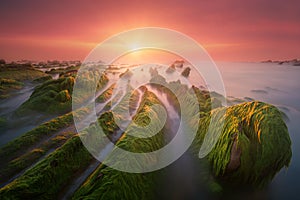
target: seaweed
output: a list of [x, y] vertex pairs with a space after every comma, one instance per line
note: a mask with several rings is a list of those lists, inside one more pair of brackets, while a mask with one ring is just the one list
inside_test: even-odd
[[110, 99], [112, 97], [113, 91], [115, 87], [115, 84], [112, 84], [109, 88], [105, 90], [102, 94], [97, 97], [95, 101], [98, 103], [103, 103]]
[[0, 99], [2, 99], [6, 98], [10, 96], [9, 93], [12, 90], [16, 90], [21, 89], [24, 85], [23, 83], [12, 79], [0, 78]]
[[[51, 80], [47, 81], [40, 85], [36, 87], [34, 91], [28, 100], [21, 105], [15, 112], [17, 116], [23, 116], [34, 111], [50, 114], [64, 114], [71, 111], [72, 107], [72, 99], [73, 87], [75, 82], [75, 78], [71, 76], [67, 77], [62, 77], [56, 80]], [[98, 88], [104, 87], [104, 85], [108, 82], [108, 78], [103, 75], [100, 79], [97, 85]]]
[[214, 126], [213, 130], [217, 131], [220, 127], [220, 121], [210, 124], [211, 117], [223, 112], [226, 108], [226, 112], [222, 119], [225, 120], [221, 135], [211, 152], [207, 155], [206, 159], [210, 162], [213, 174], [216, 177], [220, 180], [233, 185], [248, 185], [254, 188], [263, 188], [269, 183], [280, 169], [284, 167], [288, 167], [292, 155], [291, 148], [291, 142], [287, 128], [282, 118], [280, 111], [274, 106], [261, 102], [249, 102], [225, 108], [219, 108], [212, 111], [210, 115], [201, 119], [199, 125], [201, 127], [198, 132], [193, 147], [195, 151], [199, 150], [203, 142], [209, 126]]
[[69, 113], [62, 116], [57, 117], [51, 120], [40, 125], [32, 130], [31, 130], [19, 137], [15, 139], [8, 143], [0, 149], [0, 163], [1, 168], [2, 168], [4, 164], [16, 158], [19, 154], [24, 152], [27, 149], [33, 146], [40, 141], [50, 136], [57, 131], [61, 130], [61, 129], [70, 125], [73, 123], [73, 117], [72, 113]]
[[4, 187], [0, 189], [0, 196], [4, 199], [51, 199], [56, 198], [58, 193], [63, 186], [71, 179], [74, 173], [83, 169], [88, 166], [92, 159], [92, 157], [88, 151], [83, 146], [79, 136], [74, 136], [66, 142], [63, 146], [59, 148], [44, 159], [28, 170], [24, 174], [13, 181]]
[[0, 183], [4, 183], [8, 180], [14, 175], [29, 167], [40, 159], [44, 156], [50, 151], [59, 147], [60, 146], [72, 136], [76, 134], [72, 132], [64, 132], [50, 139], [43, 142], [42, 144], [35, 148], [14, 159], [9, 162], [8, 162], [6, 166], [1, 168], [0, 171]]
[[[153, 195], [153, 189], [155, 185], [155, 181], [159, 172], [143, 173], [130, 173], [119, 171], [101, 164], [79, 189], [73, 194], [73, 199], [91, 199], [95, 198], [100, 199], [152, 199]], [[145, 139], [137, 138], [126, 134], [126, 132], [116, 144], [119, 147], [128, 151], [135, 152], [149, 152], [161, 148], [164, 143], [163, 133], [161, 132], [152, 137]], [[152, 104], [160, 103], [153, 93], [149, 92], [146, 92], [141, 103], [137, 113], [133, 120], [136, 121], [128, 126], [145, 125], [144, 118], [139, 115], [148, 116], [144, 113], [148, 113]], [[121, 160], [126, 162], [126, 157], [119, 156], [114, 160]], [[127, 165], [139, 165], [138, 161], [135, 163], [131, 163], [129, 159]], [[159, 120], [158, 115], [151, 120]], [[138, 129], [132, 129], [128, 129], [133, 131]], [[155, 163], [155, 159], [150, 161]], [[110, 159], [109, 157], [105, 159]]]

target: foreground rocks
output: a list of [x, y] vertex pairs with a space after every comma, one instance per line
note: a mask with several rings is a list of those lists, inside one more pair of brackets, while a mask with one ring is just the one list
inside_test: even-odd
[[213, 148], [206, 158], [210, 163], [213, 175], [219, 180], [224, 181], [228, 184], [237, 185], [247, 185], [256, 188], [261, 188], [267, 185], [273, 179], [277, 172], [284, 167], [288, 167], [292, 156], [291, 143], [287, 127], [283, 119], [281, 112], [274, 106], [261, 102], [249, 102], [230, 107], [226, 110], [224, 115], [224, 108], [220, 108], [213, 110], [209, 116], [201, 119], [200, 126], [203, 127], [199, 131], [196, 141], [196, 146], [195, 150], [197, 151], [203, 143], [211, 118], [220, 115], [220, 120], [212, 124], [217, 132], [221, 125], [221, 120], [225, 120], [221, 135]]

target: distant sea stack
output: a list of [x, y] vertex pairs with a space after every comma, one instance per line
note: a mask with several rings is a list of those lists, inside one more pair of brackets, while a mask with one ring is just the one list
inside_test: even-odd
[[191, 69], [190, 67], [186, 67], [182, 73], [180, 74], [183, 76], [187, 78], [189, 76]]
[[185, 60], [177, 60], [171, 65], [174, 65], [175, 68], [182, 68], [185, 62], [183, 61]]
[[269, 60], [262, 61], [262, 63], [275, 63], [280, 65], [285, 64], [289, 64], [295, 66], [300, 66], [300, 60], [298, 59], [294, 59], [290, 60], [280, 60], [282, 61], [278, 60], [275, 61]]

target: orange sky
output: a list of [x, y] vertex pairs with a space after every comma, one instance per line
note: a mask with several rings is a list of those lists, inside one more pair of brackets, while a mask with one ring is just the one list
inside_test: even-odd
[[54, 59], [65, 60], [76, 59], [82, 61], [96, 45], [108, 37], [119, 32], [134, 28], [152, 26], [173, 29], [188, 35], [204, 46], [213, 59], [221, 61], [257, 61], [269, 59], [285, 59], [300, 58], [300, 0], [267, 0], [255, 0], [249, 1], [233, 0], [219, 1], [215, 0], [205, 1], [198, 0], [182, 1], [177, 0], [137, 1], [90, 1], [75, 1], [55, 0], [51, 1], [29, 0], [23, 1], [9, 0], [0, 2], [0, 57], [9, 60], [27, 59], [40, 60]]

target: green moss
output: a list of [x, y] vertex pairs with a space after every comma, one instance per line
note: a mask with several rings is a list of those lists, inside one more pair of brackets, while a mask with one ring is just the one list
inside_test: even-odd
[[[152, 199], [154, 194], [153, 193], [158, 172], [154, 172], [143, 174], [140, 173], [136, 174], [122, 172], [101, 164], [95, 171], [75, 193], [73, 199], [148, 199]], [[163, 133], [159, 131], [155, 136], [144, 139], [136, 138], [126, 134], [126, 131], [123, 136], [116, 145], [121, 148], [133, 152], [150, 152], [158, 149], [162, 147], [164, 143]], [[146, 116], [145, 113], [149, 112], [150, 106], [156, 103], [160, 103], [153, 93], [146, 92], [140, 106], [138, 113], [134, 119], [136, 124], [144, 124], [144, 119], [138, 115]], [[119, 154], [119, 157], [113, 159], [120, 160], [127, 160]], [[129, 165], [139, 165], [139, 163], [126, 163]], [[159, 120], [158, 116], [152, 120]], [[133, 122], [130, 126], [136, 126]], [[128, 130], [138, 130], [133, 128]], [[155, 162], [154, 158], [151, 162]]]
[[[74, 81], [74, 78], [70, 77], [66, 78], [61, 78], [57, 80], [50, 80], [45, 82], [41, 85], [36, 87], [29, 99], [25, 102], [17, 109], [16, 114], [20, 116], [27, 114], [33, 111], [38, 111], [48, 113], [57, 113], [62, 114], [71, 111], [71, 100], [70, 95], [72, 92]], [[68, 83], [72, 81], [73, 83]]]
[[12, 79], [0, 78], [0, 99], [6, 98], [10, 96], [9, 93], [12, 90], [16, 90], [21, 89], [24, 85], [23, 83]]
[[4, 199], [52, 199], [57, 198], [57, 194], [61, 189], [73, 176], [73, 174], [83, 169], [88, 166], [92, 159], [92, 157], [82, 144], [80, 139], [78, 136], [74, 136], [61, 147], [52, 153], [40, 162], [30, 169], [26, 171], [23, 175], [16, 179], [12, 182], [4, 187], [0, 189], [0, 196]]
[[73, 123], [73, 118], [72, 113], [68, 113], [68, 114], [55, 118], [41, 125], [26, 133], [10, 142], [4, 146], [0, 149], [0, 164], [1, 168], [6, 163], [14, 159], [29, 148], [33, 146], [37, 143], [42, 140], [65, 127], [66, 127]]
[[16, 90], [21, 89], [24, 85], [23, 81], [32, 81], [38, 79], [43, 79], [48, 76], [45, 73], [35, 69], [30, 65], [6, 64], [8, 65], [4, 65], [0, 66], [0, 98], [5, 98], [9, 97], [12, 90]]
[[108, 112], [103, 113], [98, 120], [98, 121], [104, 132], [108, 135], [113, 133], [117, 130], [119, 129], [119, 128], [115, 122], [114, 119], [113, 115], [111, 111], [106, 111]]
[[71, 111], [71, 98], [73, 87], [75, 80], [73, 77], [63, 77], [65, 78], [60, 78], [56, 80], [50, 80], [45, 82], [41, 85], [37, 86], [32, 94], [29, 99], [25, 102], [16, 110], [16, 114], [20, 117], [33, 111], [37, 111], [52, 114], [63, 114]]
[[0, 78], [6, 79], [10, 79], [18, 81], [32, 81], [35, 79], [42, 77], [47, 76], [45, 73], [35, 69], [30, 65], [22, 65], [14, 64], [16, 65], [10, 64], [4, 66], [0, 66]]
[[[225, 121], [221, 135], [214, 147], [207, 157], [211, 165], [214, 176], [227, 183], [235, 185], [243, 184], [251, 186], [255, 188], [260, 188], [266, 186], [273, 178], [278, 171], [283, 167], [288, 166], [291, 159], [291, 143], [288, 131], [280, 112], [276, 107], [262, 102], [249, 102], [227, 108], [226, 113], [223, 117]], [[200, 147], [207, 132], [211, 117], [223, 113], [223, 107], [212, 111], [210, 116], [201, 119], [199, 126], [201, 127], [198, 132], [195, 142], [193, 146], [196, 152], [199, 151]], [[234, 162], [236, 164], [234, 169], [229, 168], [233, 165], [231, 158], [233, 153], [240, 152]], [[216, 131], [220, 128], [219, 121], [212, 124]]]
[[100, 96], [96, 98], [96, 102], [101, 103], [103, 103], [110, 99], [112, 97], [113, 91], [115, 87], [115, 84], [112, 84], [108, 89], [103, 92]]
[[14, 175], [29, 167], [36, 162], [50, 150], [55, 149], [62, 145], [66, 140], [75, 135], [75, 133], [71, 132], [63, 132], [49, 140], [44, 141], [43, 143], [36, 148], [30, 151], [26, 152], [22, 155], [17, 158], [12, 160], [4, 167], [0, 169], [0, 183], [4, 183], [8, 180]]
[[68, 90], [63, 90], [61, 91], [55, 96], [55, 100], [61, 102], [66, 102], [71, 100], [71, 96]]
[[[69, 76], [70, 74], [70, 72], [75, 72], [81, 67], [79, 66], [71, 66], [69, 67], [68, 67], [64, 69], [63, 68], [57, 69], [50, 69], [52, 70], [45, 72], [48, 74], [60, 74], [60, 76], [66, 76], [64, 75]], [[72, 75], [74, 75], [73, 73]]]
[[48, 75], [49, 76], [45, 76], [34, 79], [33, 82], [40, 83], [47, 81], [52, 79], [52, 76]]
[[88, 69], [83, 69], [77, 74], [76, 81], [76, 93], [73, 98], [73, 102], [77, 105], [81, 105], [86, 103], [94, 99], [94, 96], [90, 94], [94, 94], [100, 91], [105, 87], [109, 80], [107, 76], [102, 72], [97, 71], [93, 69], [93, 71]]

